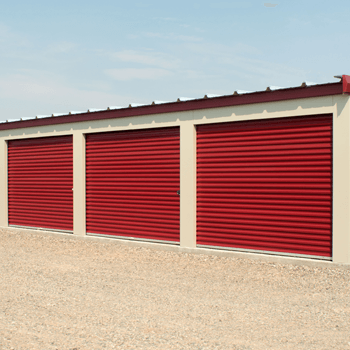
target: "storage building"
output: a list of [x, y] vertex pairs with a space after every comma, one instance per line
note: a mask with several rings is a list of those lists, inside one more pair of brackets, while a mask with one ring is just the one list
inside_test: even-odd
[[0, 227], [38, 229], [82, 236], [88, 235], [162, 244], [181, 250], [212, 249], [213, 254], [219, 251], [233, 251], [321, 260], [350, 264], [350, 76], [342, 75], [339, 82], [323, 84], [303, 84], [297, 87], [286, 88], [268, 87], [265, 91], [247, 92], [238, 91], [230, 95], [218, 96], [207, 95], [199, 99], [180, 98], [173, 102], [156, 101], [148, 105], [133, 105], [81, 112], [71, 112], [65, 115], [38, 116], [34, 118], [0, 122]]

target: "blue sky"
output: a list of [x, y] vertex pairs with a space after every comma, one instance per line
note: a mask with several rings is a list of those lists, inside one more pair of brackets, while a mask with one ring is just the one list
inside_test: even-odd
[[263, 6], [267, 1], [250, 0], [240, 1], [150, 1], [65, 1], [12, 1], [2, 2], [0, 9], [0, 116], [1, 120], [106, 107], [111, 106], [125, 106], [131, 103], [150, 103], [154, 100], [174, 101], [179, 97], [202, 97], [205, 93], [220, 94], [229, 94], [237, 90], [261, 90], [270, 85], [286, 87], [300, 85], [304, 80], [318, 83], [336, 81], [332, 76], [340, 74], [350, 74], [349, 64], [350, 0], [319, 1], [279, 0], [270, 2], [276, 7]]

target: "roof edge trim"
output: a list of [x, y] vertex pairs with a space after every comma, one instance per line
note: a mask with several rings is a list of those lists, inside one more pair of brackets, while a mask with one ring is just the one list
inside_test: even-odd
[[206, 98], [196, 99], [180, 102], [172, 102], [168, 103], [142, 106], [130, 108], [111, 109], [92, 113], [73, 114], [51, 118], [36, 119], [23, 121], [16, 121], [0, 124], [0, 130], [6, 130], [53, 125], [98, 120], [128, 117], [177, 112], [234, 106], [260, 103], [264, 103], [298, 99], [336, 95], [346, 93], [350, 93], [350, 76], [343, 76], [342, 82], [331, 83], [309, 86], [288, 88], [271, 91], [261, 91], [240, 95], [227, 95], [211, 98]]
[[350, 76], [346, 75], [344, 75], [342, 76], [343, 88], [343, 93], [350, 94]]

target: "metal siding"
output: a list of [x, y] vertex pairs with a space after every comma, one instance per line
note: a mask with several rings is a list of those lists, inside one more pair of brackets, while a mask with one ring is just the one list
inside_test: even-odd
[[197, 245], [207, 245], [328, 257], [332, 256], [332, 115], [307, 117], [279, 118], [266, 120], [202, 125], [197, 127]]
[[72, 136], [61, 136], [57, 137], [40, 138], [8, 141], [8, 187], [9, 225], [32, 227], [36, 227], [69, 231], [73, 231], [73, 195], [72, 191], [73, 183], [73, 151]]
[[180, 136], [178, 127], [158, 129], [101, 133], [86, 135], [86, 200], [87, 232], [99, 234], [179, 242], [179, 229], [180, 201], [176, 191], [180, 189]]

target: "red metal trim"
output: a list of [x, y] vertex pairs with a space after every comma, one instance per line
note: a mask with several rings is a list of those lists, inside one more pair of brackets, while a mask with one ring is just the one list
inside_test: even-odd
[[344, 75], [342, 76], [343, 88], [343, 93], [345, 93], [350, 94], [350, 76], [346, 75]]
[[350, 76], [343, 76], [343, 83], [331, 83], [312, 86], [290, 88], [273, 91], [263, 91], [239, 95], [234, 95], [222, 96], [214, 98], [205, 98], [182, 102], [174, 102], [157, 105], [150, 105], [137, 107], [80, 114], [29, 120], [27, 121], [19, 121], [0, 124], [0, 130], [8, 130], [22, 128], [43, 126], [86, 121], [119, 118], [137, 116], [166, 113], [213, 108], [242, 105], [260, 103], [272, 102], [295, 99], [317, 97], [341, 94], [344, 92], [343, 85], [345, 81], [350, 81]]

